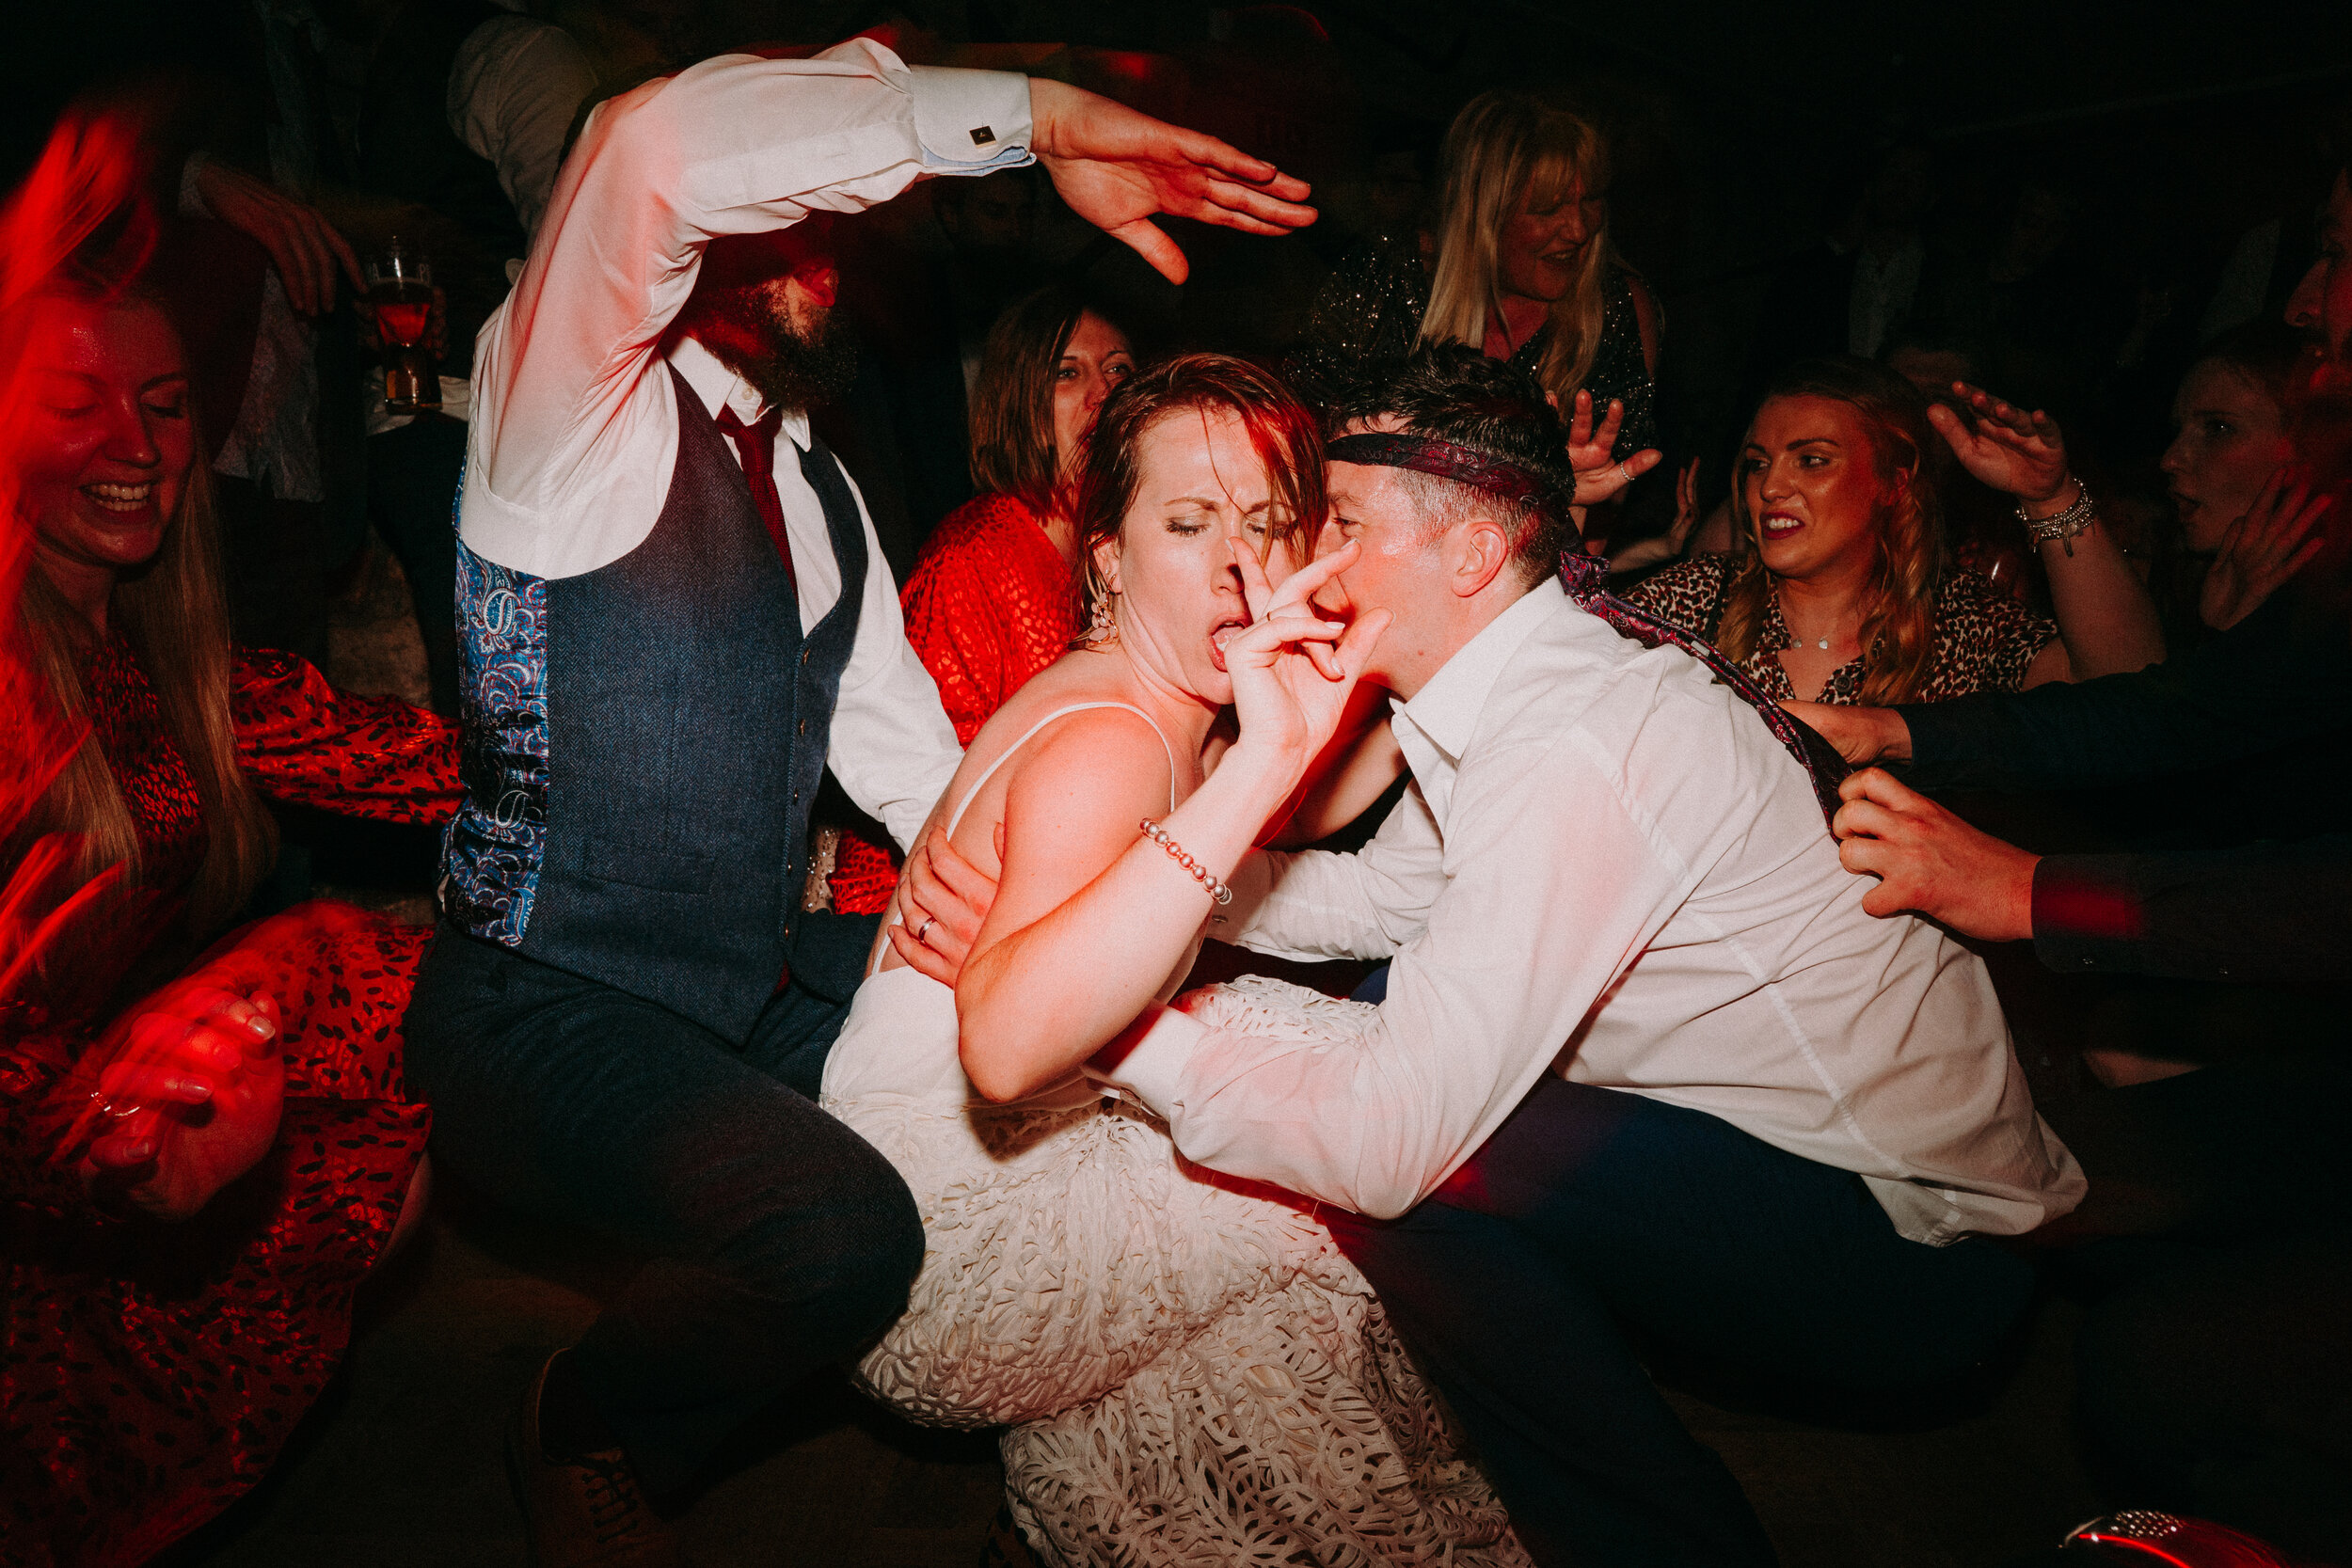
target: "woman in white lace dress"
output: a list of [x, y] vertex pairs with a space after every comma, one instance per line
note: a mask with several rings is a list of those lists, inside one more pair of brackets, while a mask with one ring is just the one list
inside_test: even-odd
[[[1186, 860], [1230, 861], [1293, 794], [1335, 725], [1376, 624], [1343, 629], [1315, 620], [1305, 595], [1354, 558], [1352, 550], [1293, 572], [1324, 509], [1321, 451], [1311, 418], [1275, 380], [1239, 360], [1195, 355], [1136, 378], [1104, 404], [1076, 504], [1092, 622], [1087, 640], [1021, 689], [976, 737], [932, 826], [999, 885], [953, 989], [930, 976], [924, 919], [894, 925], [827, 1065], [823, 1103], [894, 1161], [921, 1205], [929, 1246], [909, 1310], [859, 1368], [871, 1392], [920, 1421], [955, 1426], [1000, 1425], [1013, 1509], [1033, 1548], [1059, 1567], [1258, 1563], [1518, 1565], [1527, 1560], [1352, 1265], [1298, 1201], [1187, 1164], [1155, 1118], [1104, 1099], [1080, 1067], [1186, 974], [1216, 905]], [[1193, 1007], [1268, 1033], [1307, 1032], [1343, 1045], [1370, 1010], [1270, 981], [1241, 981]], [[1232, 704], [1239, 738], [1213, 750], [1212, 724]]]

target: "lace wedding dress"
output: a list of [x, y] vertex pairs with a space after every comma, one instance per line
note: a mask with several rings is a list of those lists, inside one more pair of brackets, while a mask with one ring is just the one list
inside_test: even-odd
[[[1032, 1545], [1056, 1568], [1228, 1568], [1233, 1564], [1455, 1563], [1465, 1568], [1516, 1568], [1529, 1562], [1484, 1480], [1461, 1453], [1436, 1400], [1407, 1361], [1367, 1283], [1295, 1196], [1207, 1172], [1179, 1155], [1163, 1122], [1077, 1080], [1034, 1100], [999, 1107], [979, 1101], [961, 1069], [953, 991], [909, 968], [867, 979], [828, 1062], [821, 1104], [880, 1148], [908, 1180], [923, 1215], [928, 1251], [907, 1311], [856, 1370], [868, 1391], [916, 1421], [953, 1427], [1009, 1426], [1001, 1444], [1014, 1512]], [[1194, 994], [1187, 1008], [1209, 1025], [1345, 1046], [1374, 1009], [1255, 976]]]

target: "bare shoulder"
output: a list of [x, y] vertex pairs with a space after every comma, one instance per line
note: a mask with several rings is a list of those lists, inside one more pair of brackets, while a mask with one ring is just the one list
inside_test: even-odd
[[1084, 811], [1089, 799], [1099, 800], [1104, 809], [1130, 816], [1129, 806], [1139, 801], [1155, 816], [1166, 812], [1170, 789], [1171, 753], [1155, 726], [1139, 713], [1124, 707], [1098, 707], [1058, 717], [1032, 739], [1008, 768], [1008, 805], [1067, 801]]
[[[1058, 660], [1024, 686], [975, 737], [956, 789], [975, 789], [968, 816], [974, 822], [1022, 819], [1036, 828], [1077, 832], [1089, 820], [1125, 821], [1131, 831], [1137, 813], [1164, 814], [1169, 797], [1169, 754], [1151, 721], [1126, 707], [1104, 705], [1124, 701], [1119, 691], [1103, 681], [1086, 656], [1073, 655]], [[970, 782], [993, 766], [993, 776], [977, 787]]]

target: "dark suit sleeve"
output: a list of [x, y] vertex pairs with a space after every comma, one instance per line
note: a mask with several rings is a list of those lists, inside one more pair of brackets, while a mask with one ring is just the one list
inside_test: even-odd
[[2061, 973], [2107, 973], [2228, 982], [2345, 983], [2352, 974], [2352, 833], [2289, 842], [2265, 842], [2226, 851], [2047, 856], [2036, 866], [2032, 907], [2035, 953], [2046, 966]]
[[1903, 776], [1917, 788], [2021, 790], [2103, 787], [2235, 760], [2352, 725], [2352, 652], [2341, 628], [2297, 637], [2287, 606], [2275, 601], [2247, 620], [2173, 659], [2136, 672], [2012, 693], [1981, 693], [1939, 704], [1899, 706], [1910, 731], [1913, 757]]

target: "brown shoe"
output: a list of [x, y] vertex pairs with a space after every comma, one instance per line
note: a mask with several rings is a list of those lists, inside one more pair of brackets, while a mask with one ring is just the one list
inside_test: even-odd
[[508, 1459], [511, 1478], [525, 1514], [532, 1557], [536, 1568], [686, 1568], [685, 1559], [670, 1531], [649, 1507], [624, 1451], [617, 1449], [573, 1458], [552, 1458], [544, 1449], [539, 1420], [541, 1400], [553, 1356], [534, 1379], [509, 1432]]

